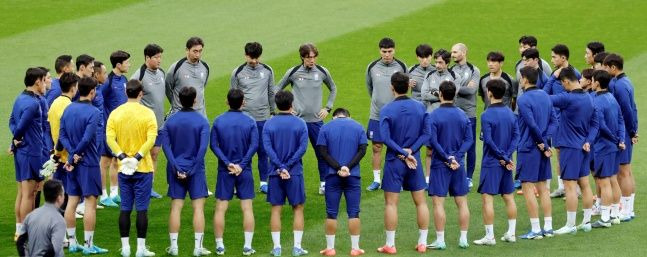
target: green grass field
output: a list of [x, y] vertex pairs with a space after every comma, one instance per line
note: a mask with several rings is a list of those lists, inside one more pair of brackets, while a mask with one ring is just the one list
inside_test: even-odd
[[[107, 64], [110, 51], [121, 49], [131, 52], [133, 68], [143, 63], [143, 46], [152, 41], [165, 48], [162, 67], [166, 68], [184, 55], [184, 43], [189, 36], [198, 35], [206, 41], [203, 60], [210, 64], [212, 75], [206, 93], [208, 115], [211, 120], [225, 110], [225, 98], [231, 71], [243, 61], [243, 44], [249, 41], [259, 41], [265, 46], [263, 61], [273, 67], [277, 77], [281, 77], [288, 68], [299, 63], [297, 50], [300, 43], [313, 41], [320, 49], [319, 63], [330, 70], [339, 90], [335, 106], [348, 108], [355, 119], [364, 124], [368, 121], [369, 101], [364, 82], [366, 65], [379, 57], [377, 43], [385, 35], [396, 40], [397, 57], [409, 65], [415, 64], [414, 48], [421, 43], [430, 43], [435, 50], [463, 41], [469, 48], [468, 59], [486, 73], [485, 55], [492, 50], [502, 51], [507, 58], [504, 68], [509, 74], [518, 58], [517, 41], [521, 34], [537, 35], [541, 56], [549, 61], [549, 50], [555, 43], [565, 43], [571, 48], [571, 63], [580, 70], [585, 66], [583, 57], [586, 43], [593, 40], [604, 42], [608, 51], [620, 53], [625, 59], [625, 69], [634, 84], [641, 122], [647, 120], [641, 99], [647, 96], [647, 90], [641, 87], [647, 82], [647, 74], [642, 69], [647, 63], [647, 52], [644, 14], [647, 4], [639, 1], [471, 1], [363, 1], [199, 1], [44, 1], [5, 0], [0, 7], [0, 83], [5, 89], [0, 96], [0, 112], [7, 121], [14, 97], [23, 89], [22, 80], [28, 66], [53, 66], [54, 58], [63, 53], [74, 55], [87, 53]], [[450, 200], [446, 206], [448, 218], [446, 232], [447, 250], [430, 254], [448, 256], [469, 255], [492, 256], [520, 255], [543, 256], [595, 256], [619, 254], [630, 256], [646, 256], [647, 249], [644, 245], [646, 219], [641, 216], [647, 209], [647, 195], [642, 186], [647, 183], [645, 155], [647, 151], [642, 142], [635, 148], [633, 165], [637, 186], [636, 220], [608, 229], [537, 241], [519, 241], [514, 244], [500, 243], [493, 247], [472, 246], [466, 251], [457, 248], [458, 233], [456, 209]], [[304, 247], [314, 255], [325, 246], [323, 222], [326, 216], [323, 197], [317, 194], [318, 179], [314, 154], [310, 147], [304, 159], [307, 196]], [[13, 244], [14, 220], [13, 204], [16, 190], [12, 156], [0, 155], [0, 229], [0, 256], [16, 255]], [[370, 256], [377, 255], [374, 250], [384, 243], [383, 222], [383, 194], [379, 192], [363, 192], [361, 217], [363, 222], [361, 245]], [[167, 227], [170, 199], [152, 200], [149, 212], [148, 246], [159, 256], [169, 244]], [[401, 257], [418, 255], [413, 249], [417, 239], [414, 208], [409, 196], [404, 193], [400, 206], [400, 221], [396, 242]], [[120, 247], [116, 209], [98, 210], [95, 243], [110, 250], [109, 256], [116, 256]], [[269, 206], [260, 193], [255, 200], [256, 233], [253, 244], [259, 255], [266, 255], [272, 248], [269, 230]], [[225, 243], [230, 256], [239, 255], [243, 240], [239, 201], [233, 200], [226, 220]], [[473, 192], [468, 196], [471, 214], [469, 240], [483, 236], [480, 196]], [[181, 255], [190, 255], [193, 244], [190, 209], [188, 203], [183, 214], [180, 241]], [[336, 247], [339, 254], [346, 256], [350, 250], [345, 215], [341, 213]], [[206, 206], [205, 247], [215, 249], [212, 225], [214, 199], [210, 198]], [[518, 210], [517, 235], [524, 233], [530, 227], [522, 197], [517, 197]], [[290, 209], [284, 208], [282, 243], [286, 251], [292, 244]], [[553, 226], [559, 229], [565, 222], [564, 202], [556, 199], [553, 203]], [[507, 227], [501, 201], [496, 201], [495, 233], [498, 238]], [[207, 157], [208, 184], [213, 192], [217, 159], [209, 151]], [[156, 174], [155, 189], [161, 193], [167, 193], [163, 159]], [[369, 153], [362, 162], [363, 186], [369, 185], [371, 176]], [[7, 126], [0, 126], [0, 145], [8, 145], [11, 137]], [[430, 223], [429, 243], [436, 238]], [[82, 227], [79, 219], [77, 234], [82, 238]], [[481, 153], [481, 144], [478, 140], [477, 153]], [[130, 237], [135, 237], [134, 222]]]

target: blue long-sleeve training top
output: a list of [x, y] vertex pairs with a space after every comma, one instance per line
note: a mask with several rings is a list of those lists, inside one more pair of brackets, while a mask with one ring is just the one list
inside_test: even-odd
[[205, 172], [205, 156], [209, 141], [209, 124], [205, 117], [198, 113], [192, 110], [183, 110], [170, 116], [165, 123], [160, 133], [162, 146], [164, 152], [167, 159], [167, 173], [176, 174], [176, 172], [183, 172], [190, 176], [199, 172]]
[[454, 156], [459, 163], [460, 163], [466, 151], [468, 151], [474, 141], [472, 134], [470, 122], [466, 114], [460, 109], [449, 103], [445, 103], [428, 115], [427, 123], [429, 124], [430, 136], [429, 144], [433, 150], [432, 162], [431, 167], [444, 167], [450, 156]]
[[[541, 86], [538, 86], [548, 93], [550, 95], [554, 95], [565, 92], [567, 91], [565, 89], [558, 77], [555, 76], [555, 69], [551, 75], [545, 85], [543, 85], [543, 89]], [[581, 75], [579, 71], [575, 68], [570, 65], [567, 67], [573, 69], [575, 73], [578, 80], [581, 79]]]
[[211, 131], [211, 139], [210, 147], [219, 160], [219, 171], [227, 171], [228, 164], [239, 164], [244, 171], [251, 171], [252, 158], [259, 145], [259, 139], [258, 132], [255, 120], [250, 116], [238, 110], [230, 110], [215, 118]]
[[496, 103], [489, 106], [481, 116], [481, 136], [484, 143], [483, 148], [482, 167], [496, 167], [500, 166], [500, 160], [504, 160], [511, 163], [513, 153], [517, 147], [520, 134], [517, 119], [511, 109], [502, 103]]
[[610, 92], [612, 92], [617, 101], [620, 106], [621, 112], [624, 119], [626, 133], [631, 137], [635, 136], [638, 132], [638, 119], [637, 108], [635, 103], [634, 92], [633, 86], [631, 82], [625, 74], [626, 73], [621, 73], [610, 81], [609, 88]]
[[523, 152], [527, 152], [539, 146], [536, 145], [543, 143], [548, 148], [548, 139], [553, 136], [557, 129], [558, 123], [557, 117], [550, 98], [546, 92], [536, 87], [529, 87], [517, 100], [520, 137], [518, 147], [518, 151]]
[[264, 124], [262, 142], [264, 148], [270, 160], [270, 176], [275, 176], [279, 175], [277, 170], [286, 169], [290, 175], [303, 175], [302, 158], [306, 151], [307, 147], [308, 133], [305, 121], [293, 115], [286, 113], [279, 113]]
[[57, 78], [53, 77], [52, 80], [50, 89], [46, 92], [45, 96], [48, 106], [51, 106], [53, 102], [56, 98], [62, 94], [62, 91], [60, 86], [60, 82], [59, 78]]
[[[353, 160], [360, 150], [360, 146], [364, 145], [364, 150], [368, 142], [362, 125], [350, 118], [342, 117], [344, 118], [337, 118], [322, 126], [317, 141], [317, 146], [325, 146], [330, 156], [341, 166], [349, 167], [351, 176], [360, 177], [360, 164], [352, 165]], [[328, 167], [328, 174], [334, 174], [338, 171], [330, 165]]]
[[576, 89], [567, 93], [550, 96], [552, 102], [554, 107], [560, 109], [559, 127], [556, 134], [553, 138], [555, 147], [564, 147], [581, 149], [584, 144], [588, 142], [592, 146], [597, 135], [599, 126], [595, 106], [594, 108], [592, 97], [582, 89]]
[[42, 119], [42, 109], [38, 95], [30, 91], [24, 90], [15, 100], [9, 122], [9, 126], [15, 140], [22, 141], [16, 150], [19, 153], [31, 156], [42, 156], [42, 151], [44, 147]]
[[594, 104], [598, 111], [599, 133], [595, 140], [594, 149], [595, 153], [602, 155], [617, 152], [619, 143], [630, 143], [625, 141], [625, 122], [621, 113], [620, 107], [613, 95], [606, 90], [597, 92], [594, 97]]
[[92, 105], [90, 101], [78, 101], [71, 104], [66, 108], [61, 117], [59, 137], [59, 141], [69, 153], [68, 163], [73, 163], [73, 156], [76, 155], [83, 157], [79, 164], [86, 166], [98, 166], [100, 157], [96, 135], [99, 123], [101, 117], [97, 108]]
[[429, 139], [429, 128], [425, 121], [427, 115], [425, 106], [421, 102], [411, 99], [406, 96], [401, 96], [394, 99], [394, 101], [385, 105], [380, 112], [380, 133], [384, 142], [387, 147], [386, 160], [396, 159], [398, 155], [408, 156], [408, 154], [403, 148], [410, 148], [416, 157], [419, 150]]
[[104, 83], [100, 88], [104, 103], [104, 119], [107, 120], [111, 112], [118, 107], [123, 104], [127, 102], [128, 98], [126, 94], [126, 88], [127, 78], [123, 75], [117, 76], [114, 72], [110, 72], [107, 79]]

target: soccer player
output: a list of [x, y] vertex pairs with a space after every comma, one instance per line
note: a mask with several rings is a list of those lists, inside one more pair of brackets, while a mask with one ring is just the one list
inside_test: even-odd
[[[538, 43], [536, 37], [529, 35], [523, 35], [518, 39], [519, 47], [519, 54], [523, 53], [526, 49], [537, 49], [537, 45]], [[548, 62], [540, 58], [539, 57], [540, 62], [538, 66], [538, 69], [543, 72], [546, 76], [550, 76], [552, 71], [550, 66]], [[522, 60], [519, 60], [515, 65], [515, 70], [518, 74], [519, 70], [525, 66]]]
[[590, 68], [587, 68], [582, 70], [581, 77], [579, 80], [579, 82], [583, 90], [588, 93], [594, 93], [596, 90], [592, 88], [592, 81], [594, 69]]
[[600, 52], [594, 56], [594, 60], [595, 64], [594, 65], [594, 69], [597, 70], [604, 69], [604, 68], [603, 64], [604, 60], [608, 54], [607, 52]]
[[410, 85], [412, 86], [411, 93], [411, 97], [414, 99], [422, 102], [421, 89], [427, 74], [435, 70], [435, 66], [431, 64], [433, 52], [433, 48], [427, 44], [421, 44], [416, 47], [415, 53], [418, 63], [413, 66], [409, 68], [408, 73], [411, 79]]
[[[579, 230], [586, 232], [590, 231], [591, 227], [590, 221], [592, 212], [592, 193], [589, 185], [588, 178], [590, 171], [591, 146], [598, 132], [598, 126], [597, 111], [589, 94], [582, 89], [574, 69], [569, 67], [561, 70], [559, 76], [561, 83], [568, 92], [550, 96], [554, 107], [560, 110], [559, 126], [553, 142], [555, 147], [559, 147], [560, 177], [563, 181], [565, 190], [567, 218], [565, 226], [555, 231], [556, 235], [569, 234], [574, 234]], [[581, 224], [576, 227], [576, 216], [578, 204], [578, 194], [576, 190], [580, 186], [584, 216]]]
[[[539, 70], [540, 60], [539, 53], [536, 48], [530, 48], [526, 50], [521, 54], [524, 67], [529, 66], [538, 70], [539, 71], [537, 81], [534, 85], [539, 89], [543, 89], [544, 85], [548, 82], [549, 76]], [[517, 100], [524, 92], [523, 87], [519, 84], [517, 95]], [[520, 82], [522, 75], [519, 69], [516, 76], [518, 82]], [[515, 108], [515, 112], [518, 112], [518, 104]]]
[[119, 160], [119, 190], [121, 194], [121, 210], [119, 218], [119, 227], [122, 245], [121, 252], [122, 256], [130, 256], [129, 236], [130, 228], [130, 215], [134, 203], [137, 213], [136, 225], [137, 229], [137, 247], [136, 256], [155, 256], [153, 252], [149, 251], [145, 243], [148, 224], [148, 217], [147, 212], [150, 201], [150, 195], [153, 177], [152, 161], [148, 153], [154, 144], [158, 131], [154, 112], [140, 103], [143, 93], [143, 85], [137, 80], [129, 80], [126, 85], [127, 102], [118, 107], [111, 112], [106, 124], [106, 141], [111, 150]]
[[63, 73], [74, 72], [74, 63], [71, 55], [60, 55], [55, 61], [55, 71], [58, 75], [52, 79], [51, 87], [45, 95], [46, 101], [47, 99], [48, 106], [51, 106], [54, 100], [62, 94], [60, 87], [59, 80]]
[[[141, 104], [153, 110], [155, 114], [158, 127], [161, 130], [164, 124], [165, 113], [164, 111], [165, 89], [165, 72], [160, 68], [163, 50], [158, 44], [147, 44], [144, 50], [145, 63], [132, 75], [130, 79], [137, 79], [143, 84], [144, 95], [142, 99]], [[154, 145], [150, 152], [154, 169], [157, 169], [157, 162], [161, 147], [161, 142], [157, 139]], [[155, 198], [159, 198], [163, 197], [152, 188], [151, 197]]]
[[418, 164], [420, 160], [419, 150], [429, 139], [429, 129], [425, 121], [427, 115], [423, 104], [406, 96], [409, 88], [409, 78], [404, 72], [397, 72], [391, 76], [391, 89], [395, 100], [383, 107], [380, 113], [380, 133], [387, 147], [384, 168], [384, 177], [382, 187], [384, 191], [385, 203], [384, 224], [386, 236], [386, 244], [378, 249], [378, 252], [389, 254], [396, 254], [395, 239], [395, 234], [398, 222], [398, 208], [400, 191], [405, 190], [410, 192], [416, 208], [419, 236], [416, 250], [421, 253], [426, 251], [429, 217], [429, 211], [424, 194], [425, 184], [423, 170]]
[[427, 112], [431, 112], [440, 106], [439, 93], [439, 85], [444, 81], [451, 81], [456, 84], [460, 82], [458, 77], [448, 67], [450, 61], [451, 53], [444, 49], [440, 49], [435, 52], [433, 56], [435, 63], [436, 70], [429, 73], [426, 77], [421, 90], [422, 98], [427, 108]]
[[[546, 75], [536, 68], [528, 65], [520, 70], [521, 78], [520, 83], [525, 93], [519, 97], [517, 102], [520, 137], [517, 150], [517, 177], [520, 181], [531, 225], [531, 230], [519, 238], [524, 239], [540, 239], [553, 236], [552, 219], [552, 208], [548, 183], [551, 178], [551, 169], [550, 158], [552, 154], [548, 142], [557, 129], [557, 117], [548, 94], [536, 86], [538, 78]], [[544, 216], [544, 226], [542, 231], [540, 224], [536, 194], [539, 195]]]
[[22, 228], [22, 222], [25, 218], [34, 208], [34, 200], [37, 183], [41, 181], [39, 170], [42, 164], [42, 160], [46, 158], [43, 154], [44, 140], [43, 142], [42, 118], [43, 116], [39, 97], [44, 95], [46, 87], [45, 82], [46, 72], [39, 68], [27, 68], [24, 80], [26, 88], [15, 100], [9, 121], [9, 128], [13, 135], [11, 147], [11, 152], [14, 156], [15, 176], [18, 188], [15, 204], [15, 212], [17, 213], [16, 228], [16, 234], [15, 241]]
[[[230, 84], [230, 89], [239, 89], [243, 91], [245, 95], [246, 102], [242, 109], [245, 112], [249, 114], [255, 119], [260, 141], [261, 141], [262, 132], [265, 122], [275, 113], [274, 94], [274, 73], [271, 67], [259, 61], [263, 51], [261, 43], [255, 42], [249, 42], [244, 46], [245, 58], [245, 63], [236, 68], [232, 73]], [[267, 179], [269, 172], [269, 164], [267, 155], [262, 147], [257, 147], [257, 157], [258, 161], [257, 165], [260, 179], [259, 191], [266, 194], [267, 192]]]
[[[479, 87], [480, 71], [477, 67], [467, 61], [467, 47], [462, 43], [458, 43], [452, 46], [451, 53], [452, 57], [455, 63], [450, 69], [459, 79], [460, 83], [458, 93], [455, 99], [455, 105], [463, 110], [468, 116], [472, 130], [473, 139], [476, 137], [476, 98], [477, 90]], [[473, 186], [472, 179], [475, 168], [476, 160], [476, 144], [473, 144], [466, 155], [468, 184], [470, 188]]]
[[[51, 132], [50, 125], [48, 121], [48, 114], [49, 106], [46, 100], [45, 95], [39, 95], [39, 102], [41, 106], [41, 112], [42, 114], [41, 123], [43, 134], [43, 155], [42, 153], [43, 158], [42, 162], [45, 163], [54, 157], [49, 153], [53, 150], [53, 142], [51, 136]], [[43, 184], [42, 181], [37, 184], [36, 188], [35, 197], [34, 208], [40, 207], [41, 193]], [[52, 77], [49, 71], [49, 69], [41, 66], [42, 67], [38, 67], [46, 72], [45, 81], [46, 93], [51, 87]]]
[[306, 198], [304, 184], [302, 158], [307, 148], [308, 133], [305, 121], [293, 115], [292, 103], [294, 99], [292, 93], [285, 91], [278, 91], [275, 96], [275, 102], [279, 112], [276, 116], [267, 121], [263, 130], [263, 145], [270, 160], [270, 172], [268, 180], [268, 188], [267, 201], [271, 206], [270, 228], [273, 245], [272, 256], [281, 256], [280, 232], [281, 228], [281, 211], [286, 198], [292, 207], [293, 213], [293, 224], [294, 244], [292, 255], [297, 256], [307, 255], [308, 251], [304, 250], [301, 245], [304, 226], [304, 206]]
[[255, 253], [252, 244], [255, 223], [253, 214], [254, 182], [252, 170], [252, 159], [259, 145], [256, 121], [251, 117], [241, 111], [245, 103], [245, 93], [239, 89], [230, 89], [226, 100], [231, 109], [215, 118], [211, 132], [211, 149], [218, 158], [218, 168], [216, 188], [216, 211], [213, 218], [216, 247], [216, 255], [223, 255], [225, 251], [223, 238], [225, 223], [225, 216], [229, 203], [233, 198], [234, 192], [239, 199], [243, 215], [244, 241], [243, 255], [248, 256]]
[[446, 248], [444, 233], [446, 219], [444, 207], [445, 198], [447, 194], [454, 197], [458, 210], [460, 232], [459, 247], [464, 249], [469, 247], [467, 232], [469, 224], [469, 213], [466, 196], [469, 191], [465, 170], [463, 166], [463, 157], [473, 142], [469, 119], [465, 113], [453, 104], [457, 89], [453, 81], [443, 81], [439, 87], [440, 107], [429, 115], [427, 122], [429, 124], [431, 137], [429, 143], [433, 149], [433, 155], [428, 192], [432, 199], [434, 214], [434, 223], [436, 231], [436, 240], [426, 247], [431, 249], [442, 250]]
[[76, 73], [80, 78], [87, 77], [92, 77], [92, 75], [94, 71], [94, 58], [86, 54], [81, 54], [83, 55], [79, 55], [76, 59]]
[[591, 226], [595, 228], [606, 227], [611, 227], [611, 219], [615, 220], [618, 214], [617, 210], [620, 197], [620, 193], [619, 186], [617, 182], [617, 175], [619, 167], [616, 159], [619, 150], [623, 150], [626, 148], [625, 141], [625, 133], [624, 120], [619, 105], [614, 97], [608, 90], [608, 86], [612, 76], [604, 70], [598, 70], [593, 73], [592, 87], [595, 91], [594, 104], [599, 112], [600, 133], [598, 134], [593, 147], [594, 153], [594, 168], [593, 172], [595, 177], [598, 195], [596, 201], [600, 207], [599, 213], [602, 217]]
[[208, 196], [207, 189], [204, 158], [208, 147], [209, 129], [208, 121], [203, 116], [192, 109], [196, 95], [196, 90], [190, 86], [180, 90], [180, 100], [184, 108], [180, 111], [169, 117], [159, 135], [157, 141], [162, 144], [165, 155], [168, 160], [166, 169], [168, 188], [168, 195], [171, 199], [171, 210], [169, 218], [169, 233], [171, 245], [167, 250], [168, 255], [178, 256], [178, 247], [177, 243], [180, 224], [181, 213], [187, 192], [191, 199], [193, 210], [194, 245], [193, 256], [199, 256], [211, 254], [208, 250], [203, 247], [205, 221], [204, 214], [204, 200]]
[[204, 92], [208, 81], [209, 73], [209, 66], [201, 59], [204, 43], [202, 39], [198, 37], [190, 37], [186, 43], [186, 56], [173, 64], [169, 67], [165, 82], [166, 90], [166, 95], [171, 105], [169, 115], [183, 109], [179, 100], [179, 93], [182, 88], [187, 87], [195, 87], [197, 92], [195, 110], [207, 118], [205, 105]]
[[485, 236], [481, 239], [473, 241], [477, 245], [496, 245], [494, 234], [494, 216], [493, 195], [501, 195], [505, 203], [508, 220], [508, 229], [500, 240], [507, 242], [516, 242], [515, 234], [517, 211], [513, 193], [514, 187], [512, 173], [515, 165], [512, 159], [512, 155], [517, 147], [520, 134], [517, 119], [512, 110], [501, 102], [506, 90], [506, 84], [501, 80], [490, 80], [487, 84], [490, 105], [481, 116], [481, 135], [484, 141], [483, 154], [478, 192], [482, 194], [483, 210], [483, 222], [485, 226]]
[[517, 94], [518, 85], [516, 80], [513, 80], [507, 73], [502, 70], [505, 58], [501, 52], [489, 52], [486, 58], [488, 67], [489, 73], [482, 76], [479, 81], [479, 93], [484, 103], [484, 109], [486, 109], [490, 104], [487, 92], [488, 92], [487, 84], [490, 80], [499, 79], [504, 81], [505, 87], [506, 90], [502, 99], [502, 103], [512, 109], [516, 107], [515, 101]]
[[406, 65], [395, 57], [395, 43], [393, 39], [386, 37], [380, 40], [378, 44], [380, 54], [380, 58], [370, 63], [367, 68], [366, 75], [366, 84], [371, 101], [371, 104], [367, 129], [367, 137], [372, 143], [372, 159], [373, 181], [366, 189], [369, 191], [374, 191], [380, 189], [381, 181], [381, 171], [383, 140], [380, 134], [380, 125], [379, 127], [380, 114], [382, 107], [394, 99], [391, 89], [391, 75], [397, 72], [407, 72]]
[[349, 221], [349, 232], [351, 236], [351, 256], [358, 256], [364, 254], [364, 250], [359, 248], [360, 230], [360, 221], [359, 217], [361, 192], [360, 167], [359, 163], [365, 154], [368, 143], [364, 129], [360, 124], [350, 118], [350, 112], [343, 108], [337, 108], [333, 113], [333, 120], [322, 127], [317, 141], [317, 145], [328, 164], [329, 169], [326, 175], [326, 188], [325, 192], [327, 217], [325, 225], [327, 248], [319, 252], [325, 256], [335, 256], [335, 235], [337, 227], [337, 217], [342, 194], [345, 196]]
[[595, 68], [595, 63], [596, 65], [595, 58], [593, 57], [599, 53], [605, 52], [605, 47], [603, 43], [595, 41], [591, 41], [593, 42], [590, 42], [586, 45], [584, 59], [585, 57], [585, 62], [591, 66], [593, 68]]
[[[92, 77], [97, 81], [98, 85], [96, 89], [97, 93], [91, 102], [100, 112], [101, 117], [97, 131], [97, 140], [98, 148], [101, 153], [106, 149], [105, 134], [105, 123], [106, 119], [104, 116], [104, 101], [102, 93], [100, 93], [103, 85], [107, 79], [106, 67], [102, 62], [94, 60], [94, 70]], [[118, 207], [119, 205], [113, 201], [113, 198], [108, 194], [107, 187], [107, 174], [110, 181], [110, 189], [116, 193], [118, 188], [117, 183], [117, 179], [118, 165], [116, 161], [108, 163], [108, 166], [101, 165], [101, 159], [100, 162], [100, 166], [102, 182], [102, 194], [99, 198], [99, 203], [104, 206], [111, 207]]]
[[604, 60], [604, 66], [610, 75], [614, 77], [609, 84], [609, 90], [614, 96], [620, 106], [621, 112], [625, 122], [625, 141], [626, 149], [619, 152], [618, 161], [620, 165], [620, 169], [618, 175], [618, 181], [621, 187], [622, 195], [621, 199], [622, 203], [622, 221], [628, 221], [634, 218], [633, 208], [635, 195], [635, 181], [632, 172], [631, 164], [633, 148], [633, 145], [638, 143], [638, 120], [637, 109], [634, 96], [634, 91], [632, 83], [623, 71], [623, 66], [624, 62], [622, 56], [615, 54], [609, 54]]
[[[92, 77], [83, 77], [78, 83], [79, 101], [69, 104], [65, 109], [60, 119], [60, 132], [58, 140], [68, 153], [68, 157], [65, 161], [64, 169], [68, 172], [67, 176], [66, 191], [69, 196], [65, 214], [70, 253], [82, 251], [84, 255], [105, 253], [109, 251], [99, 247], [93, 243], [96, 215], [97, 198], [101, 193], [101, 175], [99, 165], [100, 156], [96, 140], [96, 131], [101, 117], [98, 109], [92, 106], [91, 102], [96, 93], [97, 82]], [[79, 245], [75, 236], [76, 226], [75, 213], [81, 198], [85, 199], [83, 220], [84, 230], [84, 246]]]
[[[302, 62], [302, 64], [289, 69], [281, 80], [277, 84], [277, 90], [283, 90], [287, 85], [291, 85], [294, 93], [294, 111], [296, 115], [304, 120], [308, 128], [308, 135], [310, 142], [314, 149], [317, 160], [320, 181], [319, 194], [323, 196], [325, 189], [325, 183], [324, 179], [327, 171], [326, 163], [322, 158], [320, 153], [316, 147], [316, 141], [324, 119], [327, 117], [333, 106], [337, 91], [336, 86], [328, 70], [316, 63], [318, 55], [318, 49], [312, 43], [307, 43], [300, 46], [299, 52]], [[322, 94], [323, 96], [322, 84], [326, 85], [330, 92], [326, 105], [322, 109]]]

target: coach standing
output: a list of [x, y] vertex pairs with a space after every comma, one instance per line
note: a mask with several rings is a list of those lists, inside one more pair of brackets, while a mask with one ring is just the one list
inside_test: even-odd
[[173, 64], [169, 67], [166, 77], [166, 95], [171, 105], [170, 115], [183, 109], [179, 99], [179, 93], [183, 87], [195, 87], [197, 92], [196, 103], [194, 109], [206, 117], [206, 110], [205, 105], [204, 92], [209, 76], [209, 66], [201, 60], [204, 44], [202, 39], [198, 37], [190, 37], [186, 43], [186, 56]]

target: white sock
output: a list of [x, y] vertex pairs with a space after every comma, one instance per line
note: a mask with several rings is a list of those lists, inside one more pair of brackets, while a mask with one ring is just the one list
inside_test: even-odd
[[576, 222], [576, 213], [578, 212], [573, 212], [567, 211], [567, 217], [566, 226], [571, 227], [575, 226]]
[[137, 252], [142, 251], [146, 249], [146, 239], [144, 238], [137, 238]]
[[563, 181], [561, 178], [561, 177], [558, 176], [558, 190], [562, 190], [562, 191], [564, 190], [564, 186]]
[[552, 217], [544, 217], [544, 230], [547, 231], [553, 230], [552, 221]]
[[251, 249], [252, 247], [252, 243], [254, 232], [249, 232], [245, 231], [244, 234], [244, 247], [247, 248]]
[[76, 234], [75, 236], [76, 228], [68, 228], [66, 229], [68, 237], [69, 245], [77, 245], [78, 243], [76, 239]]
[[[490, 239], [494, 239], [493, 224], [489, 224], [491, 225], [484, 225], [485, 229], [485, 238]], [[461, 237], [462, 239], [462, 236]]]
[[271, 232], [271, 235], [273, 243], [273, 248], [281, 248], [280, 239], [280, 231], [278, 232]]
[[426, 183], [429, 184], [429, 176], [426, 176], [425, 179]]
[[395, 246], [395, 231], [386, 231], [386, 240], [385, 245], [391, 247]]
[[223, 238], [215, 238], [216, 247], [219, 248], [224, 248], [224, 243]]
[[16, 234], [19, 234], [21, 232], [22, 228], [22, 223], [16, 223]]
[[123, 248], [130, 248], [129, 241], [129, 237], [121, 237], [122, 247]]
[[102, 189], [102, 193], [101, 198], [105, 198], [108, 197], [108, 194], [106, 189]]
[[609, 222], [610, 220], [610, 213], [611, 207], [609, 206], [602, 205], [600, 208], [601, 216], [601, 220], [605, 222]]
[[538, 233], [541, 232], [539, 218], [530, 218], [531, 227], [531, 231], [534, 233]]
[[323, 188], [325, 187], [325, 182], [321, 181], [323, 182], [320, 182], [320, 187]]
[[294, 242], [294, 247], [297, 248], [302, 248], [301, 243], [302, 241], [303, 231], [298, 231], [294, 230], [293, 232]]
[[374, 180], [374, 182], [381, 183], [381, 177], [380, 175], [381, 171], [379, 170], [373, 170]]
[[460, 233], [460, 240], [463, 241], [467, 241], [467, 232], [469, 231], [465, 231], [461, 230]]
[[634, 205], [635, 193], [632, 193], [630, 197], [630, 207], [629, 212], [631, 216], [635, 216], [634, 213]]
[[169, 233], [171, 248], [178, 248], [178, 244], [177, 244], [179, 233]]
[[591, 219], [592, 211], [592, 209], [588, 208], [590, 209], [583, 209], [583, 218], [582, 222], [583, 224], [590, 223]]
[[444, 231], [436, 231], [436, 242], [439, 243], [443, 243], [445, 242], [444, 237]]
[[334, 249], [335, 241], [335, 235], [326, 235], [325, 238], [326, 238], [327, 248], [325, 249]]
[[548, 190], [549, 191], [550, 191], [551, 179], [547, 179], [546, 182], [546, 186]]
[[619, 204], [612, 204], [611, 207], [611, 217], [615, 218], [619, 217], [620, 212], [619, 208]]
[[623, 196], [621, 197], [621, 201], [622, 207], [621, 212], [623, 216], [629, 216], [630, 214], [629, 210], [630, 200], [630, 196], [628, 197]]
[[427, 243], [428, 229], [419, 229], [419, 235], [418, 244], [421, 244], [426, 245]]
[[94, 231], [84, 231], [84, 237], [85, 247], [92, 247], [93, 245], [93, 239]]
[[118, 195], [118, 186], [110, 186], [110, 197], [114, 197]]
[[508, 235], [510, 235], [514, 236], [516, 233], [516, 219], [508, 219], [508, 232], [507, 230]]
[[351, 248], [354, 249], [360, 249], [359, 246], [360, 235], [352, 235], [350, 236], [351, 240]]
[[596, 199], [594, 203], [594, 206], [599, 208], [601, 204], [601, 198], [598, 196], [596, 196]]
[[203, 241], [204, 233], [194, 233], [194, 248], [197, 249], [201, 249], [203, 245]]

